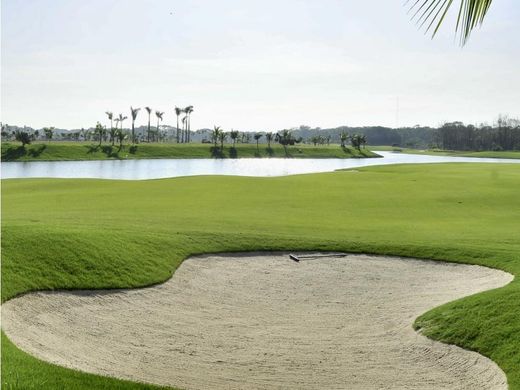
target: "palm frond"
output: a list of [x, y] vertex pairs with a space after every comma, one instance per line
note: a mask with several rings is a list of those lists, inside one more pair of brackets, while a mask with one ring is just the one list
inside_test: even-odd
[[[432, 38], [436, 35], [448, 12], [454, 4], [454, 0], [409, 0], [405, 3], [409, 7], [408, 12], [412, 13], [412, 19], [415, 19], [420, 29], [425, 26], [426, 33], [433, 29]], [[466, 44], [473, 30], [481, 25], [492, 3], [492, 0], [459, 0], [460, 4], [457, 18], [456, 29], [456, 33], [460, 33], [460, 42], [462, 46]]]

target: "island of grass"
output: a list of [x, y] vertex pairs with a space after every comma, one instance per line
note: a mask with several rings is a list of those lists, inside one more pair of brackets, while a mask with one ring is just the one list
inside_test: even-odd
[[[130, 288], [149, 285], [167, 280], [184, 259], [193, 254], [260, 250], [337, 251], [393, 255], [482, 265], [503, 270], [516, 276], [520, 275], [520, 197], [520, 171], [516, 164], [464, 164], [460, 163], [371, 167], [339, 172], [270, 178], [207, 176], [144, 181], [120, 181], [73, 179], [15, 179], [2, 181], [2, 297], [4, 301], [29, 291], [48, 289]], [[507, 286], [446, 304], [420, 316], [414, 326], [427, 336], [477, 351], [495, 361], [507, 374], [510, 390], [520, 390], [520, 283], [517, 278]], [[38, 389], [147, 388], [152, 387], [77, 372], [40, 361], [22, 352], [3, 337], [2, 350], [2, 385], [8, 388]]]
[[117, 145], [95, 144], [88, 142], [52, 142], [36, 143], [23, 146], [19, 143], [10, 143], [6, 142], [1, 144], [1, 153], [2, 161], [50, 161], [83, 160], [130, 159], [150, 159], [154, 158], [183, 159], [224, 158], [361, 158], [381, 157], [375, 153], [363, 148], [343, 147], [339, 145], [323, 145], [315, 146], [303, 144], [297, 144], [293, 146], [289, 146], [285, 149], [282, 145], [273, 143], [270, 147], [264, 144], [238, 144], [234, 146], [229, 144], [219, 145], [196, 143], [183, 144], [169, 143], [143, 143], [135, 145], [125, 145], [121, 147]]
[[399, 153], [413, 154], [445, 156], [465, 157], [488, 158], [518, 159], [520, 159], [520, 151], [516, 150], [512, 151], [460, 151], [437, 149], [424, 149], [404, 148], [393, 146], [388, 146], [384, 145], [382, 146], [370, 146], [369, 149], [375, 151], [389, 151]]

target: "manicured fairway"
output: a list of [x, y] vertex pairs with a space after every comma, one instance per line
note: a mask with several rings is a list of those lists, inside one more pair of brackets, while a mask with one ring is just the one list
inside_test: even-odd
[[[281, 145], [273, 142], [270, 149], [263, 143], [257, 148], [256, 144], [237, 144], [234, 149], [231, 144], [225, 144], [222, 151], [219, 144], [216, 149], [213, 144], [203, 144], [199, 143], [181, 144], [169, 143], [139, 144], [135, 146], [125, 145], [120, 150], [118, 145], [113, 146], [105, 144], [100, 145], [90, 142], [36, 142], [23, 148], [20, 143], [1, 143], [1, 149], [2, 161], [44, 161], [77, 160], [135, 159], [146, 158], [251, 158], [286, 157], [285, 151]], [[295, 158], [350, 158], [379, 157], [374, 153], [366, 149], [358, 150], [352, 147], [342, 148], [338, 145], [323, 145], [317, 146], [298, 144], [287, 148], [288, 157]]]
[[[486, 265], [502, 269], [516, 275], [520, 274], [520, 170], [517, 165], [487, 164], [435, 164], [374, 167], [342, 172], [274, 178], [196, 177], [134, 182], [124, 181], [36, 179], [2, 181], [2, 291], [4, 300], [29, 290], [55, 288], [100, 288], [141, 286], [165, 280], [187, 255], [203, 252], [296, 249], [362, 252], [440, 259]], [[476, 350], [496, 361], [507, 374], [511, 389], [520, 389], [520, 282], [516, 280], [508, 286], [442, 306], [420, 317], [416, 324], [427, 335]], [[8, 343], [4, 343], [2, 357], [2, 384], [22, 388], [56, 388], [67, 379], [68, 388], [91, 388], [93, 379], [112, 387], [114, 380], [83, 375], [45, 364], [23, 354]]]
[[436, 150], [428, 149], [424, 150], [420, 149], [404, 148], [388, 146], [370, 146], [369, 150], [386, 151], [396, 151], [409, 154], [419, 154], [443, 156], [471, 157], [490, 158], [520, 159], [520, 151], [473, 151], [475, 152], [467, 151], [458, 151], [442, 150], [434, 149]]

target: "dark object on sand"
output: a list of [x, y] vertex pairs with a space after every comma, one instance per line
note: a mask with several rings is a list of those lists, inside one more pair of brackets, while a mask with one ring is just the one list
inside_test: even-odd
[[326, 257], [344, 257], [348, 255], [341, 253], [332, 253], [330, 254], [323, 254], [305, 255], [301, 255], [289, 254], [290, 259], [294, 260], [294, 261], [298, 262], [303, 259], [312, 259]]

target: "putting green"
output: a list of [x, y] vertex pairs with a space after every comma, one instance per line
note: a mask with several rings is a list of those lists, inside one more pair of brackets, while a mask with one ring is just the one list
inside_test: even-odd
[[[7, 180], [2, 183], [3, 218], [2, 223], [2, 287], [4, 300], [29, 290], [57, 288], [109, 288], [142, 286], [166, 280], [186, 256], [204, 252], [297, 249], [361, 252], [439, 259], [485, 265], [502, 269], [515, 275], [520, 273], [520, 170], [517, 165], [487, 164], [438, 164], [376, 167], [335, 173], [273, 178], [199, 177], [133, 182], [90, 180]], [[506, 287], [444, 305], [420, 317], [416, 324], [426, 335], [475, 350], [497, 362], [507, 375], [511, 390], [520, 388], [520, 285], [516, 279]], [[116, 386], [114, 380], [83, 375], [41, 363], [23, 354], [8, 343], [3, 343], [2, 384], [22, 383], [22, 387], [56, 388], [66, 380], [69, 388], [90, 388], [93, 382], [111, 387]]]

